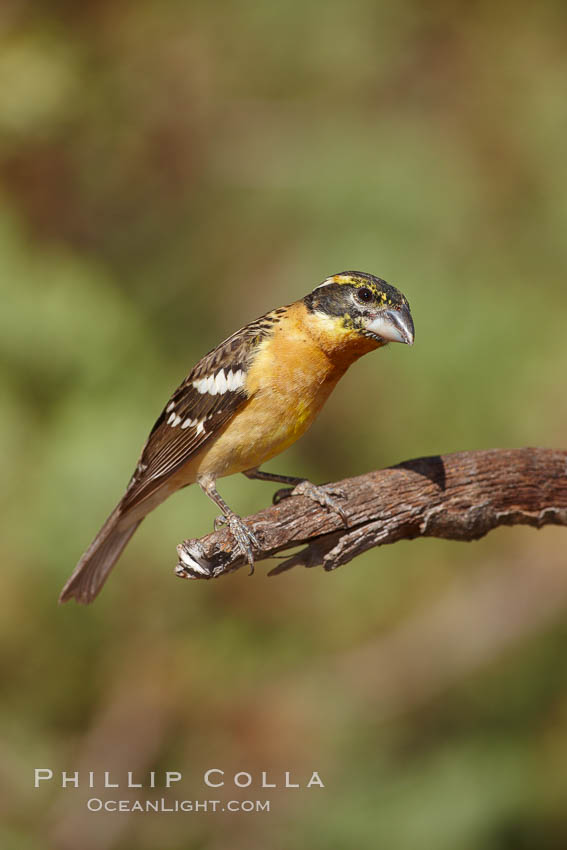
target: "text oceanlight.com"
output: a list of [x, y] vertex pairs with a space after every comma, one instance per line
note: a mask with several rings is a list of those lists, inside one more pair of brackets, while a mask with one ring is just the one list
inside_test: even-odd
[[[44, 767], [34, 769], [34, 788], [56, 787], [66, 792], [76, 788], [87, 792], [81, 802], [92, 813], [131, 813], [270, 812], [272, 802], [268, 799], [184, 799], [167, 795], [146, 796], [142, 789], [163, 789], [178, 794], [183, 787], [183, 772], [175, 770], [159, 772], [152, 771], [143, 775], [130, 771], [125, 772], [77, 770], [55, 771], [51, 768]], [[325, 785], [317, 771], [297, 776], [291, 771], [226, 771], [220, 768], [209, 768], [201, 773], [201, 782], [208, 796], [213, 788], [218, 796], [237, 794], [245, 790], [251, 797], [254, 791], [284, 791], [295, 794], [300, 790], [323, 789]], [[110, 800], [101, 792], [119, 791], [121, 799], [115, 793]]]
[[164, 798], [148, 800], [103, 800], [99, 798], [90, 798], [86, 804], [89, 811], [94, 812], [143, 813], [153, 812], [158, 813], [173, 813], [177, 812], [190, 813], [210, 812], [214, 813], [231, 812], [270, 812], [270, 800], [231, 800], [227, 801], [213, 800], [168, 800]]

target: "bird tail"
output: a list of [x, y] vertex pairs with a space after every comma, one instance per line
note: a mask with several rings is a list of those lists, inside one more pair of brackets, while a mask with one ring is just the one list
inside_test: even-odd
[[127, 518], [120, 503], [110, 515], [93, 541], [81, 558], [62, 590], [59, 599], [60, 604], [73, 598], [79, 603], [86, 604], [91, 603], [100, 591], [110, 572], [129, 540], [143, 519], [133, 520], [131, 524], [127, 524]]

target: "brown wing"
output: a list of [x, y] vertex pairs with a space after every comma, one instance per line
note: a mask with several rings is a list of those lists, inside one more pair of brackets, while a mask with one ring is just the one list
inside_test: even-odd
[[122, 509], [127, 510], [154, 493], [160, 486], [210, 440], [248, 399], [246, 388], [246, 374], [255, 352], [261, 343], [273, 330], [274, 325], [280, 320], [286, 308], [281, 308], [262, 317], [239, 330], [202, 358], [174, 393], [152, 429], [122, 503]]

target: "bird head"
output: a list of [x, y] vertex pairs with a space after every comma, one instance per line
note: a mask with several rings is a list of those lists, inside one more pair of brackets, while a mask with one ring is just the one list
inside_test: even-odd
[[325, 319], [351, 337], [361, 337], [375, 343], [371, 347], [379, 347], [390, 342], [399, 342], [412, 345], [414, 340], [414, 326], [407, 299], [399, 290], [377, 277], [370, 274], [356, 271], [346, 271], [328, 278], [304, 298], [304, 303], [309, 311]]

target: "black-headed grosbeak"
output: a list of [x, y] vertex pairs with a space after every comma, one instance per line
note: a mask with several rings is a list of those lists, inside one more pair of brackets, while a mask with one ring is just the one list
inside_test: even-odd
[[[413, 344], [414, 326], [406, 296], [380, 278], [362, 272], [350, 271], [329, 277], [302, 299], [268, 313], [233, 334], [201, 359], [172, 396], [153, 427], [125, 493], [78, 564], [61, 593], [60, 602], [73, 598], [87, 604], [95, 598], [120, 554], [145, 516], [176, 490], [196, 482], [221, 510], [223, 518], [253, 570], [253, 549], [260, 546], [242, 519], [231, 510], [216, 490], [217, 478], [241, 472], [251, 478], [293, 485], [292, 494], [303, 494], [344, 515], [329, 491], [304, 480], [260, 471], [258, 466], [284, 450], [306, 432], [345, 370], [359, 357], [392, 341]], [[204, 569], [195, 563], [195, 575]]]

